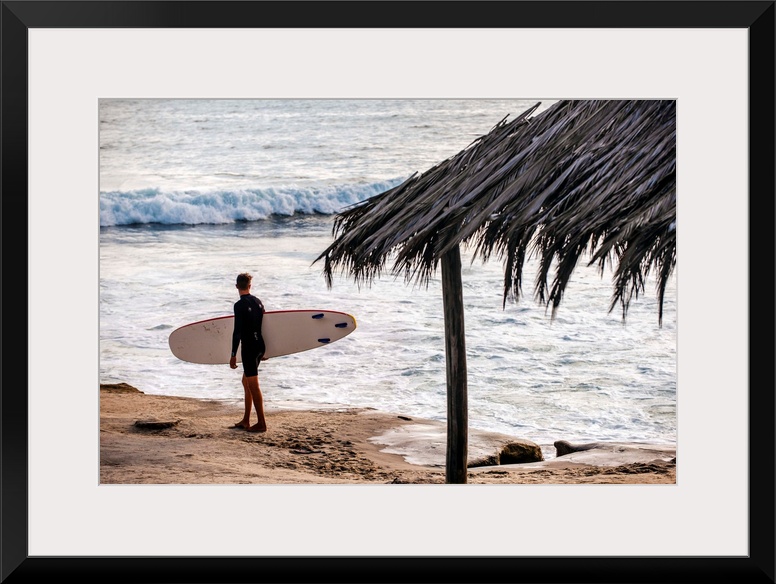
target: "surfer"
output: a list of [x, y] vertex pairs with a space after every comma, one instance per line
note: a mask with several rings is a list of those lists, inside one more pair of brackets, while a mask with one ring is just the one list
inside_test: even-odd
[[[258, 371], [260, 361], [264, 359], [265, 345], [261, 332], [262, 321], [265, 310], [263, 304], [260, 299], [250, 293], [252, 280], [252, 275], [248, 273], [242, 273], [237, 276], [236, 283], [240, 298], [234, 305], [234, 326], [230, 364], [231, 369], [237, 369], [236, 356], [240, 345], [244, 372], [242, 377], [245, 399], [245, 407], [243, 419], [234, 425], [235, 428], [243, 428], [251, 432], [263, 432], [267, 430], [263, 406], [263, 399], [259, 384]], [[256, 411], [259, 420], [255, 425], [250, 425], [250, 418], [252, 406]]]

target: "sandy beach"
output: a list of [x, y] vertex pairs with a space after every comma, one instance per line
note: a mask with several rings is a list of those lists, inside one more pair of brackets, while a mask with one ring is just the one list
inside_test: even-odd
[[[445, 482], [445, 423], [361, 408], [326, 408], [302, 410], [267, 408], [267, 433], [255, 434], [231, 427], [243, 416], [241, 404], [147, 394], [127, 384], [103, 384], [100, 393], [100, 483], [107, 484], [441, 484]], [[513, 463], [514, 457], [505, 454], [533, 452], [539, 446], [518, 437], [469, 429], [469, 484], [676, 484], [676, 448], [646, 444], [607, 443], [573, 444], [574, 452], [533, 462]]]

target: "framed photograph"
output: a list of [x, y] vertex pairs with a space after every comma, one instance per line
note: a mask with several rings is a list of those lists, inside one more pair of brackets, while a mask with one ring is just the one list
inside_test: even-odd
[[[0, 580], [10, 582], [37, 582], [69, 576], [83, 582], [402, 581], [668, 582], [774, 582], [774, 288], [774, 5], [772, 1], [411, 2], [2, 1], [2, 152], [4, 381], [2, 389], [2, 530]], [[100, 298], [110, 294], [114, 311], [139, 294], [101, 275], [100, 194], [109, 185], [126, 198], [149, 187], [133, 181], [133, 169], [107, 151], [127, 136], [104, 142], [99, 134], [138, 103], [233, 100], [507, 100], [533, 98], [676, 100], [677, 165], [677, 468], [673, 484], [353, 485], [331, 484], [105, 484], [100, 470]], [[150, 245], [141, 225], [136, 234], [118, 233], [126, 249]], [[164, 117], [152, 107], [135, 110], [148, 127], [161, 126]], [[110, 270], [126, 270], [124, 282], [143, 272], [142, 261], [126, 267], [115, 257]], [[207, 112], [187, 112], [202, 131], [208, 131]], [[300, 456], [312, 454], [308, 444], [293, 446]], [[205, 449], [208, 436], [194, 436]], [[153, 180], [172, 180], [160, 171]]]

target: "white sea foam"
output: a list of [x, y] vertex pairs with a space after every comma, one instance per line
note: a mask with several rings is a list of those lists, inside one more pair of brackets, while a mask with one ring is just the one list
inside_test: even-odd
[[215, 224], [262, 220], [274, 215], [289, 216], [296, 214], [333, 214], [348, 206], [355, 204], [399, 184], [402, 179], [359, 185], [326, 185], [319, 187], [287, 187], [245, 188], [233, 190], [207, 190], [169, 191], [157, 188], [103, 192], [100, 196], [100, 226], [148, 224], [186, 225]]

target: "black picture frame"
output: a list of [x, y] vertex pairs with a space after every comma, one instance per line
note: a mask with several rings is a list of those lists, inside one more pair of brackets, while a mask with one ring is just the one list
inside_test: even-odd
[[[774, 1], [629, 1], [445, 2], [404, 2], [100, 1], [27, 1], [2, 1], [2, 271], [5, 281], [2, 290], [3, 343], [1, 452], [2, 460], [0, 579], [5, 582], [132, 582], [520, 582], [774, 582], [774, 43]], [[749, 554], [745, 557], [243, 557], [28, 557], [27, 489], [29, 413], [26, 393], [29, 332], [27, 328], [28, 295], [27, 234], [28, 151], [27, 32], [36, 27], [80, 28], [279, 27], [309, 28], [332, 27], [503, 27], [505, 22], [519, 23], [519, 27], [597, 28], [743, 28], [749, 32], [749, 226], [750, 273], [749, 418]]]

